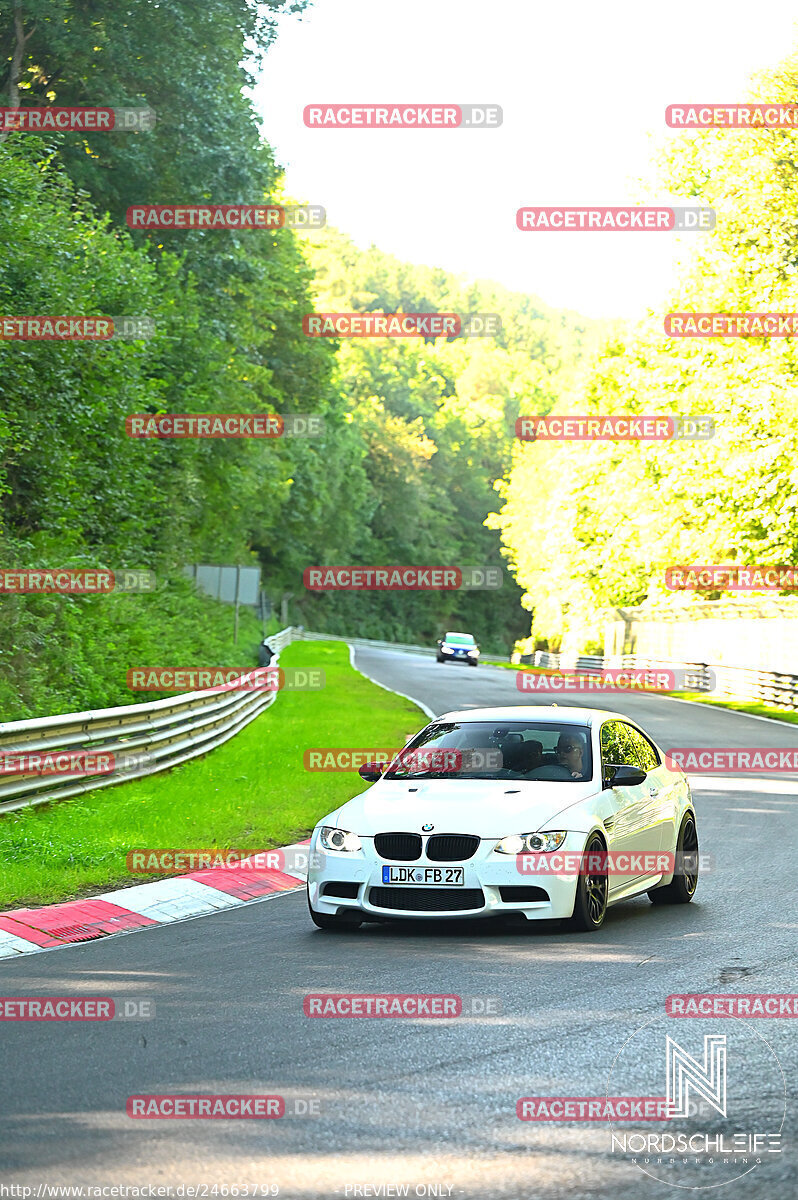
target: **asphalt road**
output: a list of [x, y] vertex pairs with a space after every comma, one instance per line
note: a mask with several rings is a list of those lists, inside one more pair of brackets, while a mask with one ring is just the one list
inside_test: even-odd
[[[664, 998], [673, 993], [787, 993], [795, 990], [795, 777], [693, 777], [702, 849], [713, 861], [691, 906], [653, 908], [645, 897], [612, 908], [599, 934], [569, 935], [553, 924], [514, 929], [490, 923], [370, 925], [351, 933], [326, 935], [310, 925], [301, 891], [214, 915], [0, 964], [2, 995], [103, 995], [156, 1002], [152, 1020], [108, 1023], [6, 1022], [1, 1025], [2, 1184], [37, 1188], [41, 1185], [143, 1185], [181, 1185], [220, 1185], [277, 1186], [281, 1197], [396, 1195], [389, 1188], [408, 1184], [408, 1194], [482, 1198], [592, 1197], [643, 1200], [680, 1194], [610, 1151], [607, 1125], [518, 1121], [515, 1101], [522, 1096], [604, 1096], [615, 1057], [635, 1030], [663, 1012]], [[766, 1072], [756, 1035], [766, 1038], [782, 1065], [790, 1092], [784, 1151], [721, 1190], [725, 1200], [788, 1196], [796, 1173], [795, 1081], [798, 1067], [794, 1019], [751, 1020], [751, 1055], [729, 1064], [729, 1089], [743, 1098], [751, 1127], [766, 1128], [778, 1089]], [[424, 701], [435, 713], [470, 706], [535, 702], [515, 689], [514, 672], [485, 666], [472, 670], [410, 654], [362, 649], [355, 663], [374, 679]], [[616, 699], [611, 706], [636, 718], [662, 746], [796, 747], [798, 729], [649, 695]], [[307, 991], [433, 993], [496, 998], [501, 1014], [452, 1020], [309, 1020], [301, 1002]], [[135, 1093], [252, 1093], [284, 1095], [288, 1104], [317, 1101], [319, 1115], [290, 1114], [280, 1121], [133, 1121], [125, 1113], [126, 1098]], [[682, 1042], [706, 1030], [704, 1021], [671, 1021]], [[639, 1095], [662, 1095], [664, 1085], [644, 1066]], [[596, 697], [576, 697], [577, 702], [604, 708]]]

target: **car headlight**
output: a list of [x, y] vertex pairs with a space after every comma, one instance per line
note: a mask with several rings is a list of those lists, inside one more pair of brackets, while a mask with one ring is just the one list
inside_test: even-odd
[[324, 848], [330, 850], [353, 853], [362, 849], [360, 838], [356, 834], [342, 829], [331, 827], [322, 827], [319, 836], [319, 841]]
[[467, 653], [472, 656], [479, 656], [480, 652], [479, 649], [475, 648], [473, 649], [469, 649]]
[[556, 831], [552, 832], [517, 834], [507, 836], [499, 841], [494, 848], [495, 852], [516, 856], [525, 853], [548, 853], [559, 849], [567, 837], [567, 831]]
[[452, 651], [452, 646], [447, 643], [443, 642], [441, 646], [441, 651], [450, 652]]

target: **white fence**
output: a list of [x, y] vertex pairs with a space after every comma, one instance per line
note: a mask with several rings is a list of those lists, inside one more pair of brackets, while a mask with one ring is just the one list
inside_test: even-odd
[[[160, 772], [206, 753], [231, 738], [274, 702], [276, 691], [235, 689], [235, 680], [225, 688], [191, 692], [153, 702], [4, 723], [0, 723], [0, 759], [15, 756], [76, 754], [82, 752], [110, 756], [114, 770], [89, 776], [31, 771], [0, 773], [0, 813], [60, 799]], [[267, 639], [277, 654], [302, 633], [290, 627]]]

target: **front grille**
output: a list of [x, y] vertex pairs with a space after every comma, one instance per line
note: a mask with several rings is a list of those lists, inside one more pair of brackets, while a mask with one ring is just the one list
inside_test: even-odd
[[484, 905], [484, 894], [480, 888], [459, 888], [443, 889], [416, 887], [372, 887], [369, 892], [369, 902], [378, 908], [430, 912], [445, 912], [481, 909]]
[[356, 882], [340, 881], [332, 881], [324, 884], [322, 891], [322, 896], [332, 896], [340, 898], [348, 898], [355, 899], [357, 898], [360, 885]]
[[500, 899], [504, 902], [522, 903], [527, 902], [548, 902], [550, 898], [545, 890], [536, 886], [512, 885], [499, 886]]
[[374, 839], [375, 850], [380, 857], [396, 861], [414, 861], [420, 858], [422, 843], [421, 835], [414, 833], [395, 832], [377, 834]]
[[480, 839], [473, 835], [436, 834], [429, 837], [426, 848], [426, 855], [429, 860], [441, 862], [447, 861], [463, 861], [471, 858], [479, 847]]

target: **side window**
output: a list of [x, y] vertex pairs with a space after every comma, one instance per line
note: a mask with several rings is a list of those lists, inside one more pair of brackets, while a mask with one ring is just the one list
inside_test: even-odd
[[608, 721], [601, 729], [601, 750], [602, 766], [631, 764], [637, 765], [634, 749], [626, 736], [625, 730], [629, 728], [619, 721]]
[[624, 725], [623, 727], [634, 749], [635, 755], [635, 764], [647, 772], [656, 768], [659, 764], [659, 758], [651, 743], [642, 733], [630, 726]]

